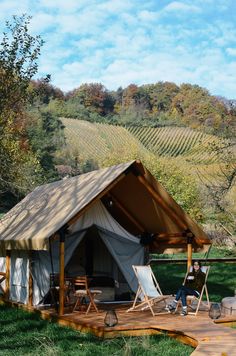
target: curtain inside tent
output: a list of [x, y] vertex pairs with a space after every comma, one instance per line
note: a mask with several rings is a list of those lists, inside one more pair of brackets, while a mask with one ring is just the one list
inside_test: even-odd
[[114, 233], [98, 227], [99, 234], [113, 257], [128, 283], [132, 291], [136, 293], [138, 285], [137, 279], [134, 274], [132, 267], [132, 265], [143, 265], [144, 261], [144, 248], [140, 245], [138, 240], [134, 241], [129, 240]]

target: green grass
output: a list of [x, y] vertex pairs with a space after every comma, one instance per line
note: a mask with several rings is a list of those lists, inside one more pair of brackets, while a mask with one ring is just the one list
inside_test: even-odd
[[0, 355], [5, 356], [20, 355], [54, 355], [87, 356], [100, 355], [104, 356], [109, 355], [119, 356], [128, 355], [142, 356], [157, 355], [173, 356], [177, 355], [182, 356], [187, 356], [191, 354], [193, 350], [190, 346], [186, 346], [175, 340], [165, 335], [148, 336], [142, 337], [119, 338], [108, 340], [101, 340], [89, 334], [84, 334], [66, 327], [62, 327], [54, 323], [43, 320], [36, 314], [27, 312], [20, 309], [0, 305]]
[[[207, 284], [210, 300], [212, 302], [219, 302], [225, 297], [234, 296], [234, 292], [236, 289], [236, 264], [230, 263], [216, 262], [210, 264], [211, 268], [209, 274]], [[183, 282], [186, 271], [186, 265], [180, 264], [157, 264], [152, 265], [153, 270], [156, 275], [157, 279], [164, 294], [174, 294]], [[223, 248], [212, 247], [210, 252], [209, 257], [236, 257], [235, 251], [230, 254], [229, 251]], [[155, 255], [155, 259], [158, 256], [161, 258], [186, 258], [186, 254], [175, 254], [175, 255]], [[204, 257], [204, 253], [193, 253], [193, 259]]]

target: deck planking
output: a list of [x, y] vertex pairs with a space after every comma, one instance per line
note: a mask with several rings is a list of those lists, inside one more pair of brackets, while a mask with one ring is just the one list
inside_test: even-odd
[[208, 312], [204, 311], [200, 311], [197, 316], [188, 315], [184, 317], [177, 314], [160, 314], [153, 317], [150, 311], [134, 312], [127, 313], [128, 306], [120, 306], [116, 305], [115, 307], [118, 318], [118, 324], [114, 327], [105, 327], [104, 320], [108, 306], [99, 308], [99, 313], [91, 312], [87, 315], [83, 312], [78, 312], [70, 313], [69, 311], [61, 317], [58, 317], [53, 310], [43, 311], [44, 317], [54, 317], [60, 325], [69, 326], [82, 332], [89, 332], [99, 337], [106, 338], [112, 338], [122, 336], [137, 336], [158, 334], [163, 332], [176, 339], [195, 348], [191, 355], [196, 356], [236, 356], [236, 330], [222, 325], [224, 324], [236, 325], [236, 317], [224, 318], [220, 320], [216, 323], [208, 317]]
[[[183, 317], [178, 314], [160, 314], [153, 317], [150, 311], [126, 312], [130, 305], [99, 305], [99, 313], [91, 311], [87, 316], [84, 312], [79, 311], [72, 313], [69, 309], [65, 309], [65, 314], [60, 318], [54, 309], [46, 309], [36, 308], [11, 302], [5, 302], [6, 304], [18, 307], [39, 313], [43, 319], [53, 320], [61, 325], [71, 327], [82, 332], [88, 332], [102, 338], [112, 338], [122, 336], [135, 336], [152, 335], [160, 333], [165, 333], [178, 340], [195, 348], [190, 356], [236, 356], [236, 330], [227, 326], [236, 326], [236, 316], [225, 317], [214, 321], [208, 317], [208, 311], [199, 311], [197, 316], [188, 315]], [[118, 324], [114, 327], [107, 327], [103, 324], [107, 309], [115, 309], [118, 317]]]

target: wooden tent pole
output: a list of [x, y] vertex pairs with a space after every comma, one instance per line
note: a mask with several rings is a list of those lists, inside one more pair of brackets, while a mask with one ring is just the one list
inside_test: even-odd
[[154, 199], [162, 208], [167, 214], [181, 229], [186, 230], [188, 229], [188, 226], [181, 221], [179, 217], [165, 202], [162, 198], [155, 190], [152, 186], [143, 176], [139, 175], [137, 178], [141, 184], [143, 184], [149, 192], [150, 192]]
[[8, 250], [6, 252], [6, 278], [5, 287], [6, 285], [5, 292], [5, 299], [8, 300], [9, 300], [10, 292], [10, 273], [11, 257], [11, 252], [12, 251]]
[[192, 265], [192, 238], [188, 237], [187, 240], [187, 269], [189, 272], [189, 270]]
[[62, 229], [61, 231], [59, 231], [60, 238], [59, 257], [60, 261], [59, 262], [59, 316], [62, 316], [64, 313], [64, 275], [65, 257], [65, 233]]
[[33, 286], [32, 269], [32, 251], [29, 251], [29, 272], [28, 289], [28, 305], [31, 306], [33, 305]]

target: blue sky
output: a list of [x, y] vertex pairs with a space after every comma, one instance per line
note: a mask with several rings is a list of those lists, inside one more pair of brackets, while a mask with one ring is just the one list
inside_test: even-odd
[[208, 89], [211, 94], [224, 96], [229, 99], [236, 98], [236, 0], [183, 0], [177, 1], [163, 0], [30, 0], [0, 0], [0, 32], [3, 33], [5, 21], [11, 19], [12, 14], [19, 15], [26, 13], [33, 16], [30, 27], [31, 34], [40, 34], [45, 41], [39, 62], [38, 78], [48, 73], [52, 75], [52, 83], [65, 91], [71, 90], [83, 83], [96, 82], [102, 83], [109, 89], [116, 89], [120, 86], [124, 87], [131, 83], [139, 85], [161, 81], [171, 81], [177, 84], [186, 83], [197, 84]]

